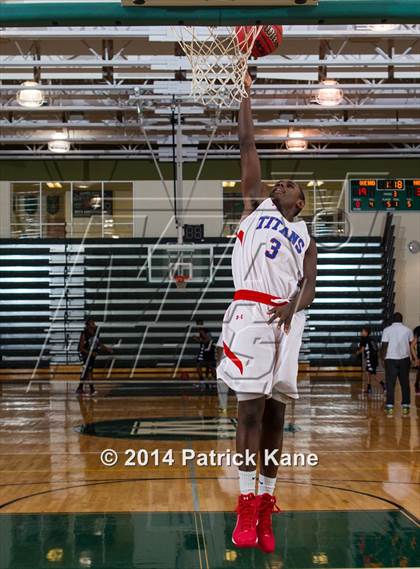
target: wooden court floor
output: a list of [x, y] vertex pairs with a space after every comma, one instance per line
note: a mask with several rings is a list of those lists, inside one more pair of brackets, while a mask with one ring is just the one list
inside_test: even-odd
[[[0, 386], [0, 569], [74, 568], [87, 567], [106, 569], [216, 569], [227, 568], [302, 569], [312, 567], [420, 567], [420, 504], [418, 456], [420, 437], [415, 395], [409, 417], [402, 417], [398, 404], [393, 418], [384, 415], [382, 394], [376, 390], [370, 398], [363, 394], [360, 381], [338, 379], [320, 380], [306, 376], [300, 383], [301, 399], [287, 410], [284, 453], [316, 453], [319, 465], [280, 467], [276, 494], [282, 512], [274, 517], [277, 551], [267, 556], [257, 550], [236, 550], [230, 541], [238, 488], [235, 466], [202, 466], [194, 460], [182, 465], [183, 453], [233, 452], [236, 406], [231, 397], [227, 414], [220, 413], [215, 394], [157, 396], [125, 385], [100, 386], [97, 398], [78, 400], [63, 383], [33, 386], [28, 393], [25, 385], [3, 382]], [[104, 449], [113, 449], [119, 455], [116, 466], [103, 466], [100, 456]]]

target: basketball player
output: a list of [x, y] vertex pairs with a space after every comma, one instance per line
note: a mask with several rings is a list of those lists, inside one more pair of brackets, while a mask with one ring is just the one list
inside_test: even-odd
[[106, 346], [101, 341], [99, 337], [99, 330], [94, 319], [90, 316], [85, 322], [85, 326], [80, 336], [78, 349], [80, 359], [83, 365], [80, 378], [80, 382], [76, 392], [77, 396], [82, 396], [84, 393], [84, 383], [85, 381], [89, 382], [90, 396], [92, 396], [96, 394], [93, 382], [93, 371], [97, 354], [101, 350], [112, 353], [112, 349]]
[[[376, 380], [376, 372], [378, 364], [378, 349], [376, 341], [371, 335], [371, 326], [364, 326], [361, 330], [361, 336], [358, 350], [357, 350], [356, 354], [364, 353], [365, 363], [366, 370], [368, 374], [368, 382], [366, 391], [367, 395], [372, 393], [372, 379]], [[380, 384], [384, 392], [385, 390], [385, 384], [381, 379]]]
[[260, 165], [255, 143], [250, 98], [251, 77], [247, 76], [245, 84], [248, 95], [242, 102], [239, 113], [239, 134], [241, 158], [241, 186], [244, 208], [232, 256], [232, 270], [236, 292], [233, 301], [225, 313], [222, 332], [225, 357], [218, 366], [218, 377], [224, 380], [236, 393], [238, 401], [238, 424], [235, 449], [245, 458], [246, 453], [260, 457], [258, 492], [255, 496], [256, 472], [256, 461], [248, 460], [239, 468], [240, 493], [237, 509], [237, 522], [231, 539], [237, 547], [259, 547], [266, 553], [274, 551], [275, 543], [272, 527], [272, 514], [277, 505], [274, 495], [278, 467], [273, 462], [264, 460], [266, 451], [279, 459], [281, 454], [286, 402], [298, 398], [297, 387], [298, 358], [305, 321], [304, 310], [314, 299], [317, 255], [315, 242], [309, 236], [305, 222], [294, 220], [305, 205], [305, 196], [298, 184], [291, 180], [279, 180], [268, 196], [264, 196]]
[[[196, 361], [197, 365], [197, 371], [200, 382], [203, 381], [203, 373], [202, 368], [205, 367], [206, 379], [211, 375], [212, 379], [216, 379], [216, 359], [215, 346], [211, 335], [208, 329], [204, 325], [203, 320], [197, 320], [196, 323], [198, 331], [198, 334], [191, 339], [200, 344], [199, 350]], [[210, 389], [210, 385], [206, 383], [205, 386], [206, 391]]]
[[414, 336], [411, 345], [411, 353], [413, 365], [416, 369], [415, 390], [415, 395], [420, 395], [420, 326], [417, 326], [413, 331]]

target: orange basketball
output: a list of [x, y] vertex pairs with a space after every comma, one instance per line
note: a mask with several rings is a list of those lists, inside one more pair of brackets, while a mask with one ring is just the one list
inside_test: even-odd
[[[282, 34], [283, 30], [281, 25], [264, 25], [262, 28], [254, 43], [251, 53], [251, 57], [258, 58], [268, 55], [275, 51], [281, 44], [282, 40]], [[252, 35], [247, 41], [247, 36], [250, 28], [243, 26], [238, 26], [236, 29], [236, 34], [242, 51], [247, 51]]]

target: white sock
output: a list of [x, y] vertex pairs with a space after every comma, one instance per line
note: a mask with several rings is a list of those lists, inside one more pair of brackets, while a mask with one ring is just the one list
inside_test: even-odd
[[261, 495], [265, 493], [272, 495], [274, 495], [274, 493], [276, 482], [276, 478], [272, 478], [264, 476], [265, 475], [260, 474], [259, 476], [258, 489], [258, 495]]
[[255, 493], [256, 470], [252, 471], [243, 471], [239, 470], [240, 493], [242, 494]]

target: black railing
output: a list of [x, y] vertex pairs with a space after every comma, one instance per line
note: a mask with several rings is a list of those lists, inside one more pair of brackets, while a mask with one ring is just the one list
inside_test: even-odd
[[394, 279], [395, 273], [394, 263], [395, 264], [394, 254], [395, 246], [395, 227], [393, 223], [393, 215], [389, 212], [386, 219], [382, 242], [383, 248], [384, 292], [384, 326], [388, 325], [394, 312], [395, 306], [395, 294], [394, 289], [395, 283]]

